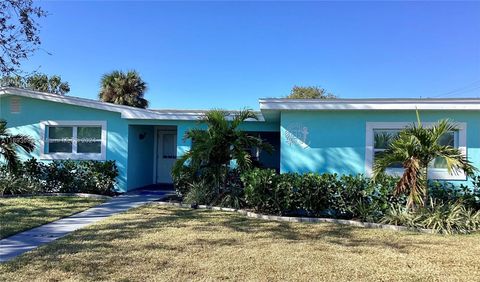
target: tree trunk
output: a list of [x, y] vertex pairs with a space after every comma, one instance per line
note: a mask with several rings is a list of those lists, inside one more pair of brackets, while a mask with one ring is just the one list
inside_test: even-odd
[[428, 182], [428, 165], [429, 164], [425, 165], [425, 170], [424, 168], [425, 174], [424, 184], [423, 199], [423, 206], [425, 206], [427, 204], [428, 198], [429, 183]]

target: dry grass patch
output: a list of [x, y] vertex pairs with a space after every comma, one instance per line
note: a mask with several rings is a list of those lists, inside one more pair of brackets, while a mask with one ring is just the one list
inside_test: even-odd
[[366, 229], [329, 224], [318, 224], [273, 222], [250, 219], [238, 214], [203, 210], [193, 210], [160, 206], [152, 204], [114, 217], [85, 229], [76, 232], [56, 242], [38, 249], [0, 267], [0, 280], [92, 280], [149, 281], [153, 280], [174, 281], [236, 280], [255, 281], [311, 281], [394, 280], [398, 281], [441, 280], [459, 280], [472, 281], [480, 278], [480, 266], [477, 261], [480, 256], [480, 234], [461, 236], [445, 236]]
[[0, 238], [4, 238], [19, 232], [23, 231], [48, 223], [73, 214], [84, 210], [104, 202], [103, 199], [88, 198], [84, 197], [60, 196], [35, 196], [33, 197], [22, 197], [0, 198]]

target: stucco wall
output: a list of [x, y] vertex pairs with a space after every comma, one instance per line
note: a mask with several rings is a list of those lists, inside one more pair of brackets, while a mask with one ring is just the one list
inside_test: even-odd
[[[415, 111], [283, 111], [281, 115], [281, 172], [325, 172], [343, 174], [364, 174], [366, 170], [365, 160], [366, 140], [366, 122], [416, 122], [416, 116]], [[422, 122], [434, 122], [440, 119], [449, 118], [457, 122], [465, 122], [467, 126], [467, 157], [480, 169], [480, 115], [478, 111], [420, 111]], [[456, 181], [456, 183], [471, 183]]]
[[128, 133], [129, 138], [128, 145], [128, 163], [127, 186], [128, 190], [148, 185], [153, 183], [153, 167], [155, 157], [154, 156], [154, 126], [134, 125], [130, 125]]
[[119, 170], [119, 174], [117, 188], [120, 191], [126, 191], [127, 183], [127, 173], [128, 165], [127, 161], [128, 143], [128, 129], [127, 122], [121, 118], [119, 113], [108, 112], [89, 108], [53, 102], [23, 97], [18, 97], [20, 100], [20, 113], [11, 113], [10, 108], [10, 102], [11, 96], [0, 96], [0, 118], [7, 120], [9, 129], [13, 133], [27, 134], [36, 140], [37, 146], [32, 154], [28, 155], [20, 151], [21, 158], [25, 160], [31, 157], [39, 158], [40, 154], [40, 148], [39, 143], [41, 139], [40, 132], [40, 121], [50, 120], [57, 121], [86, 121], [90, 120], [101, 121], [106, 121], [107, 125], [107, 133], [106, 160], [115, 160]]

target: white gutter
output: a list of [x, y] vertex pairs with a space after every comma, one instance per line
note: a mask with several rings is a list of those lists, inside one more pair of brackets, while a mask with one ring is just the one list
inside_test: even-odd
[[480, 110], [480, 99], [393, 99], [330, 99], [326, 100], [314, 99], [272, 99], [268, 98], [259, 100], [261, 110], [417, 110]]

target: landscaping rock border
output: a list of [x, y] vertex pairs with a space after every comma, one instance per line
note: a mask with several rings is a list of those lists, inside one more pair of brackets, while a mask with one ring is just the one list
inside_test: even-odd
[[[424, 229], [393, 225], [350, 220], [327, 218], [298, 217], [277, 216], [271, 215], [267, 215], [239, 209], [228, 208], [203, 205], [199, 205], [194, 208], [219, 211], [234, 212], [239, 213], [248, 217], [252, 218], [275, 221], [288, 222], [324, 223], [332, 223], [372, 229], [383, 229], [397, 231], [409, 231], [432, 234], [436, 232], [431, 229]], [[161, 201], [156, 201], [151, 203], [166, 206], [172, 206], [186, 208], [193, 208], [192, 205], [188, 204], [177, 203]]]
[[8, 198], [23, 197], [44, 196], [72, 196], [88, 198], [105, 199], [109, 199], [113, 198], [109, 196], [95, 194], [81, 193], [40, 193], [36, 194], [25, 194], [5, 195], [0, 195], [0, 198]]

